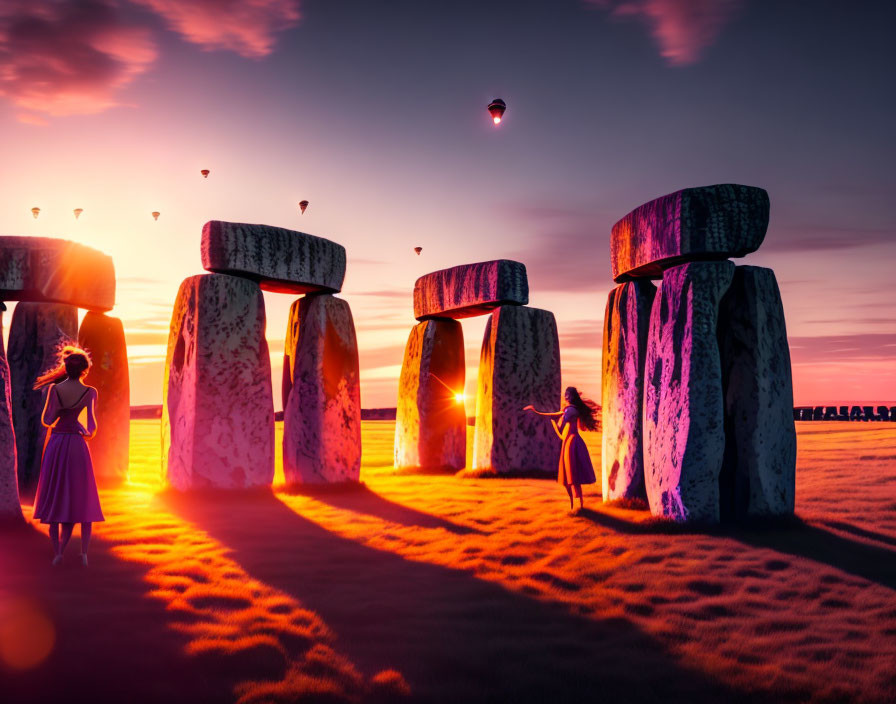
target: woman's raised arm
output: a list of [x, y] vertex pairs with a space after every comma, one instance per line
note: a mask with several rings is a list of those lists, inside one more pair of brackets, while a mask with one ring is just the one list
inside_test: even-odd
[[526, 411], [532, 411], [539, 415], [545, 416], [558, 417], [563, 415], [563, 411], [547, 412], [538, 411], [533, 405], [528, 405], [521, 410]]

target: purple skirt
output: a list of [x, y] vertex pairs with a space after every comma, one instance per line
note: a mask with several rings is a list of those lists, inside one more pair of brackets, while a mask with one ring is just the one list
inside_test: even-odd
[[40, 476], [34, 504], [33, 517], [44, 523], [80, 523], [105, 521], [100, 505], [91, 459], [86, 440], [79, 434], [52, 431], [43, 453]]
[[570, 434], [565, 439], [562, 446], [558, 474], [558, 482], [566, 486], [577, 484], [591, 484], [597, 482], [590, 456], [583, 439], [577, 434]]

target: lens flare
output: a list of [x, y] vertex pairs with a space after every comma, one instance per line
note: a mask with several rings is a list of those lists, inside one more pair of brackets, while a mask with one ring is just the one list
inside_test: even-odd
[[501, 117], [497, 117], [497, 116], [493, 118], [494, 124], [496, 125], [500, 124], [501, 120]]
[[459, 403], [463, 403], [465, 399], [465, 395], [462, 391], [457, 393], [456, 392], [454, 397], [456, 402]]

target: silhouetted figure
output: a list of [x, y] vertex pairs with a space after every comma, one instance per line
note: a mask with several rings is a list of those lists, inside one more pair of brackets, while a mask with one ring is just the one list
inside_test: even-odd
[[[574, 497], [579, 499], [579, 509], [583, 508], [582, 484], [596, 483], [595, 472], [585, 443], [578, 432], [582, 429], [596, 431], [598, 424], [596, 417], [597, 407], [592, 401], [582, 398], [575, 387], [567, 387], [564, 396], [566, 404], [560, 412], [542, 412], [535, 409], [531, 404], [522, 410], [530, 410], [538, 414], [551, 417], [551, 423], [562, 443], [558, 472], [558, 480], [566, 489], [570, 502], [570, 510], [574, 512]], [[560, 417], [559, 423], [554, 417]]]
[[[97, 398], [97, 390], [80, 382], [91, 365], [88, 353], [77, 346], [66, 346], [59, 352], [59, 365], [38, 378], [34, 388], [38, 389], [49, 386], [41, 421], [50, 430], [42, 458], [40, 476], [34, 504], [33, 517], [50, 525], [50, 538], [54, 551], [53, 566], [61, 563], [63, 553], [71, 537], [75, 523], [81, 523], [81, 562], [87, 567], [87, 554], [93, 523], [104, 519], [101, 509], [90, 455], [85, 438], [93, 438], [97, 429], [94, 410]], [[87, 408], [87, 429], [79, 422], [78, 417]]]

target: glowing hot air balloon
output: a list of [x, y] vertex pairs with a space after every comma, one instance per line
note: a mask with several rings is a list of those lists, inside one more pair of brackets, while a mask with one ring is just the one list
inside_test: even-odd
[[154, 211], [151, 213], [154, 220], [157, 221], [160, 215], [160, 212], [156, 211]]
[[75, 208], [73, 211], [76, 220], [78, 219], [83, 210], [82, 208]]
[[40, 208], [34, 206], [31, 210], [34, 219], [37, 219], [40, 212]]
[[415, 253], [419, 256], [420, 255], [422, 251], [422, 247], [418, 246], [414, 248]]
[[506, 108], [506, 104], [502, 99], [496, 98], [488, 106], [488, 110], [493, 120], [495, 125], [498, 125], [501, 121]]
[[202, 169], [200, 173], [201, 173], [204, 178], [207, 178], [210, 172], [210, 170], [206, 169]]
[[304, 214], [309, 204], [309, 200], [301, 200], [299, 204], [301, 211], [302, 214]]

